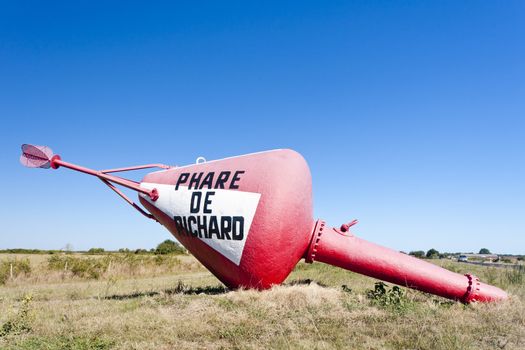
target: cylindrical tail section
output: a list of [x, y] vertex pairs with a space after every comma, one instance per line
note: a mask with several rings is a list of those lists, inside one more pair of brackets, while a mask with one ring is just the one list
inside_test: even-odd
[[307, 262], [319, 261], [372, 277], [447, 298], [468, 303], [473, 301], [488, 302], [502, 300], [507, 298], [507, 294], [499, 288], [482, 283], [474, 275], [460, 275], [419, 259], [366, 241], [352, 235], [348, 232], [342, 232], [336, 229], [325, 227], [324, 221], [318, 221], [314, 233], [310, 247], [306, 257]]

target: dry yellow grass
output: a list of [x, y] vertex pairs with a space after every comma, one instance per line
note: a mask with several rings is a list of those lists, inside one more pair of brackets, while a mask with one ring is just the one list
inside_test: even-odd
[[[329, 349], [338, 348], [365, 349], [525, 349], [525, 280], [508, 278], [504, 270], [447, 262], [442, 264], [459, 272], [472, 271], [483, 279], [502, 286], [512, 294], [509, 301], [497, 304], [478, 304], [468, 306], [408, 290], [403, 305], [396, 307], [381, 306], [366, 298], [366, 291], [374, 287], [375, 280], [322, 264], [300, 264], [284, 285], [262, 292], [250, 290], [228, 291], [190, 256], [179, 257], [183, 263], [168, 271], [154, 266], [134, 274], [121, 267], [101, 276], [98, 280], [50, 273], [47, 269], [47, 256], [31, 256], [31, 276], [20, 276], [0, 288], [0, 328], [10, 324], [11, 329], [0, 336], [0, 349], [212, 349], [231, 348], [252, 349], [281, 348]], [[0, 260], [11, 257], [0, 256]]]

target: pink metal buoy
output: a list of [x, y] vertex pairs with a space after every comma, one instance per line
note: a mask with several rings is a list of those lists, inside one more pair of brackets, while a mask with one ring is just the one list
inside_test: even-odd
[[[164, 226], [208, 269], [228, 287], [265, 289], [283, 282], [300, 260], [304, 258], [309, 263], [318, 261], [407, 287], [467, 303], [474, 301], [488, 302], [506, 299], [507, 295], [502, 289], [482, 283], [474, 275], [460, 275], [424, 261], [366, 241], [353, 235], [350, 231], [356, 220], [332, 229], [321, 220], [313, 221], [310, 171], [304, 157], [292, 150], [275, 150], [239, 156], [178, 167], [155, 164], [97, 171], [66, 162], [45, 146], [22, 145], [21, 163], [27, 167], [54, 168], [65, 167], [97, 177], [144, 215], [157, 221]], [[163, 169], [147, 174], [140, 183], [109, 174], [111, 173], [155, 167]], [[137, 191], [145, 210], [122, 193], [115, 184]]]

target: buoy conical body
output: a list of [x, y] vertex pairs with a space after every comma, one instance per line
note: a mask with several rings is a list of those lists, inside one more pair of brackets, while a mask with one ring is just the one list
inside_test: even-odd
[[267, 288], [284, 280], [303, 256], [310, 241], [313, 225], [311, 189], [311, 177], [307, 164], [301, 155], [291, 150], [275, 150], [175, 168], [146, 175], [140, 186], [147, 188], [156, 188], [160, 199], [153, 201], [145, 196], [140, 197], [141, 203], [206, 267], [219, 279], [229, 287]]

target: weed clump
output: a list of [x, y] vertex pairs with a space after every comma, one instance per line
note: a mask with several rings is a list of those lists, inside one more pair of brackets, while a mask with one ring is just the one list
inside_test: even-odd
[[375, 282], [374, 289], [368, 290], [366, 294], [373, 304], [383, 307], [400, 311], [406, 309], [409, 304], [409, 301], [404, 290], [397, 286], [393, 286], [392, 288], [388, 288], [388, 285], [383, 282]]
[[79, 350], [108, 350], [114, 348], [117, 342], [113, 339], [108, 339], [107, 337], [103, 337], [92, 335], [87, 336], [81, 335], [57, 335], [59, 336], [54, 336], [32, 337], [24, 340], [18, 343], [16, 349], [56, 349]]
[[30, 332], [32, 329], [31, 325], [32, 321], [31, 307], [32, 297], [31, 295], [26, 295], [23, 300], [20, 309], [6, 322], [0, 327], [0, 338], [9, 335], [15, 335]]
[[525, 267], [524, 265], [520, 265], [506, 270], [504, 274], [502, 274], [503, 284], [514, 285], [523, 285], [525, 281]]

